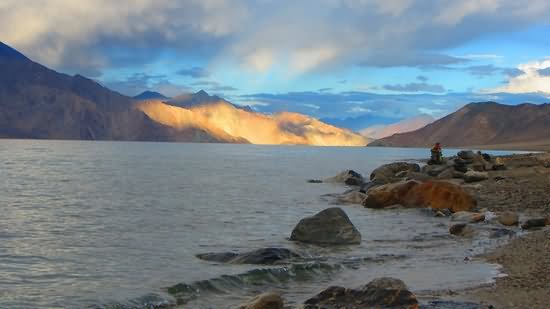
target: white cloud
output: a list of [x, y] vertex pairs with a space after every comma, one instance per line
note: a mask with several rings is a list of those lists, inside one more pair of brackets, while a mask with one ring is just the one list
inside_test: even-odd
[[420, 113], [429, 115], [433, 117], [437, 117], [444, 113], [445, 111], [446, 110], [433, 108], [419, 107], [418, 110]]
[[[63, 0], [1, 0], [0, 5], [0, 38], [37, 60], [55, 68], [68, 68], [72, 70], [101, 70], [110, 66], [124, 66], [126, 61], [132, 65], [141, 66], [152, 62], [164, 51], [180, 53], [182, 58], [192, 55], [207, 58], [202, 62], [224, 60], [265, 74], [274, 68], [281, 72], [303, 73], [313, 70], [359, 64], [371, 66], [412, 66], [455, 63], [461, 59], [440, 54], [444, 51], [496, 31], [503, 32], [520, 30], [527, 26], [546, 21], [550, 3], [546, 0], [530, 0], [528, 5], [517, 0], [416, 0], [314, 0], [292, 1], [202, 0], [91, 0], [85, 1]], [[464, 58], [487, 59], [493, 55], [468, 55]], [[145, 54], [140, 57], [135, 56], [141, 48]]]
[[506, 85], [492, 89], [486, 90], [483, 92], [496, 92], [519, 93], [542, 92], [550, 94], [550, 76], [541, 75], [539, 71], [550, 67], [550, 60], [545, 60], [541, 61], [537, 61], [519, 65], [518, 69], [524, 73], [509, 79]]
[[372, 112], [372, 110], [364, 107], [359, 106], [355, 106], [349, 109], [348, 110], [349, 113], [354, 113], [358, 114], [361, 113], [365, 113]]

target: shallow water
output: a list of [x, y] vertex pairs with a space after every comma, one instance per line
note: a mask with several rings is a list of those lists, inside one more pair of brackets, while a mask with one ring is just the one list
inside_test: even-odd
[[[427, 149], [365, 148], [344, 148], [210, 144], [15, 140], [0, 140], [0, 308], [81, 307], [143, 303], [143, 299], [172, 299], [165, 289], [181, 282], [194, 287], [191, 299], [184, 308], [226, 308], [264, 290], [280, 290], [289, 304], [302, 302], [327, 285], [361, 286], [374, 277], [391, 275], [402, 278], [414, 291], [461, 288], [491, 280], [496, 270], [495, 265], [463, 260], [487, 244], [449, 238], [447, 220], [432, 217], [419, 210], [374, 211], [357, 206], [342, 206], [364, 237], [361, 245], [331, 249], [300, 245], [287, 240], [294, 225], [302, 218], [329, 207], [331, 201], [320, 197], [325, 194], [343, 192], [345, 187], [333, 184], [308, 184], [306, 179], [329, 177], [348, 167], [366, 175], [378, 165], [398, 160], [427, 157]], [[243, 251], [268, 246], [288, 247], [315, 258], [310, 264], [281, 267], [260, 267], [252, 265], [222, 265], [199, 260], [193, 256], [199, 253], [225, 251]]]

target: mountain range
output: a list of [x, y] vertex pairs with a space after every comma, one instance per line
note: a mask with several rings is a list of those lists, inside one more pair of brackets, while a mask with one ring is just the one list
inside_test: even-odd
[[71, 76], [56, 72], [29, 59], [11, 47], [0, 42], [0, 138], [80, 139], [89, 140], [129, 140], [238, 143], [281, 144], [340, 145], [365, 146], [369, 139], [351, 131], [335, 127], [304, 115], [289, 113], [266, 115], [255, 112], [248, 107], [241, 107], [202, 91], [169, 99], [156, 92], [146, 92], [134, 98], [128, 97], [104, 87], [97, 82], [79, 75]]
[[550, 103], [537, 105], [527, 103], [519, 105], [505, 105], [494, 102], [469, 103], [459, 110], [421, 128], [411, 132], [396, 134], [371, 142], [368, 146], [417, 147], [428, 147], [439, 141], [446, 147], [477, 146], [481, 148], [510, 149], [550, 149]]

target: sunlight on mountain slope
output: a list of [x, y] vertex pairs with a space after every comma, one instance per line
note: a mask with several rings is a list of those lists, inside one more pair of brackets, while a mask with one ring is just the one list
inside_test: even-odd
[[169, 105], [160, 101], [146, 101], [138, 103], [136, 107], [158, 123], [177, 129], [181, 129], [193, 127], [202, 129], [221, 139], [238, 138], [244, 139], [254, 144], [297, 144], [327, 146], [365, 146], [370, 140], [353, 132], [326, 124], [315, 119], [301, 114], [285, 112], [273, 115], [266, 115], [237, 108], [224, 102], [211, 103], [185, 108]]

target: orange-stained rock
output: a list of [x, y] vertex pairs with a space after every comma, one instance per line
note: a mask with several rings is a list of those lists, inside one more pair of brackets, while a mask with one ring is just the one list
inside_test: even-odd
[[383, 208], [397, 204], [410, 208], [419, 207], [430, 207], [436, 209], [448, 209], [453, 212], [470, 210], [476, 206], [476, 200], [458, 185], [452, 183], [440, 181], [430, 181], [422, 183], [415, 181], [405, 181], [376, 187], [370, 190], [367, 197], [362, 205], [369, 208]]
[[439, 182], [433, 181], [435, 182], [426, 182], [412, 188], [405, 197], [405, 206], [410, 207], [430, 207], [436, 209], [448, 209], [454, 212], [470, 210], [476, 206], [476, 200], [460, 186], [452, 183], [440, 181]]
[[406, 205], [402, 203], [405, 197], [412, 188], [417, 186], [422, 183], [414, 180], [410, 180], [408, 181], [403, 181], [384, 185], [372, 188], [368, 192], [367, 198], [363, 201], [362, 205], [368, 208], [383, 208], [394, 205], [399, 204]]

